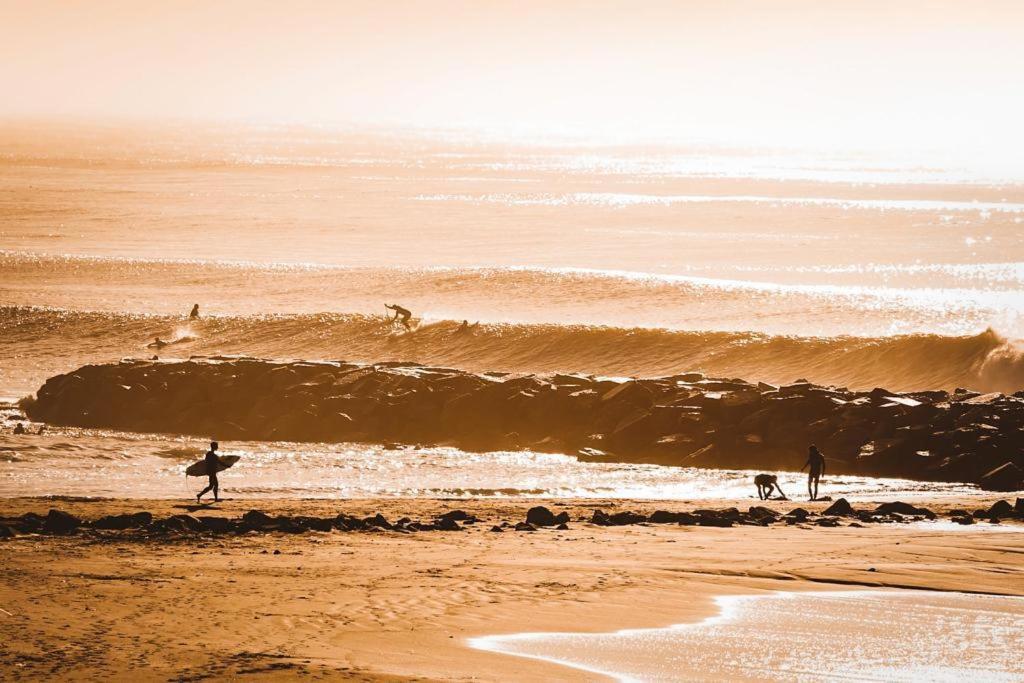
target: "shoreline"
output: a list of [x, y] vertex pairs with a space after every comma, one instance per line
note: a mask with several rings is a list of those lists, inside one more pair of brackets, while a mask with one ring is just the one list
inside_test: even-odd
[[[697, 621], [714, 613], [714, 596], [779, 590], [820, 591], [826, 586], [909, 587], [940, 591], [971, 590], [1024, 597], [1024, 556], [1009, 549], [1006, 533], [988, 533], [976, 525], [955, 533], [925, 530], [908, 523], [820, 528], [806, 524], [740, 525], [729, 528], [651, 524], [602, 526], [576, 520], [594, 501], [543, 501], [555, 510], [570, 510], [569, 530], [546, 527], [533, 532], [490, 533], [492, 522], [522, 519], [535, 501], [372, 499], [356, 501], [225, 501], [216, 513], [236, 517], [255, 507], [270, 515], [374, 514], [428, 518], [460, 507], [482, 521], [459, 532], [401, 533], [395, 531], [216, 534], [148, 538], [119, 535], [23, 536], [0, 540], [0, 606], [12, 615], [0, 614], [0, 669], [25, 677], [97, 678], [117, 672], [146, 673], [156, 678], [233, 675], [256, 660], [287, 681], [309, 672], [343, 680], [500, 680], [508, 677], [508, 657], [467, 648], [467, 638], [535, 631], [581, 630], [596, 633]], [[90, 519], [146, 509], [159, 515], [180, 511], [173, 501], [104, 500], [86, 502], [22, 498], [0, 500], [3, 516], [58, 506]], [[589, 680], [585, 675], [541, 662], [515, 662], [519, 680]], [[652, 514], [659, 501], [597, 501], [608, 510], [632, 509]], [[942, 515], [958, 503], [954, 500], [922, 502]], [[54, 651], [65, 653], [44, 661], [41, 653]]]
[[[751, 680], [787, 680], [796, 673], [826, 679], [842, 670], [844, 677], [870, 677], [872, 671], [885, 680], [917, 680], [920, 674], [942, 678], [993, 673], [1024, 675], [1024, 669], [1013, 670], [1012, 656], [995, 665], [991, 662], [1000, 650], [1019, 648], [1024, 642], [1024, 597], [992, 596], [980, 601], [970, 593], [888, 589], [795, 591], [715, 596], [713, 600], [718, 612], [701, 620], [651, 628], [624, 629], [598, 634], [575, 632], [535, 632], [471, 638], [468, 646], [485, 651], [552, 663], [625, 683], [662, 679], [670, 670], [672, 677], [711, 676], [708, 665], [715, 661], [715, 673], [729, 680]], [[962, 628], [974, 629], [970, 662], [962, 659], [963, 652], [955, 641], [943, 651], [941, 633], [932, 633], [933, 643], [922, 656], [912, 628], [932, 631], [937, 614], [946, 633], [963, 637]], [[899, 609], [892, 624], [881, 627], [857, 611], [872, 612], [857, 603], [876, 603], [875, 609]], [[832, 634], [817, 650], [811, 663], [802, 658], [820, 630], [812, 623], [816, 616]], [[787, 648], [767, 647], [758, 640], [773, 641], [783, 637]], [[832, 602], [853, 610], [854, 618], [828, 605]], [[757, 611], [770, 612], [763, 604], [774, 603], [768, 619]], [[985, 644], [991, 651], [979, 656], [976, 650]], [[735, 663], [746, 655], [749, 669]], [[983, 632], [999, 632], [984, 642]], [[757, 644], [740, 646], [745, 637]], [[946, 620], [958, 621], [952, 627]]]

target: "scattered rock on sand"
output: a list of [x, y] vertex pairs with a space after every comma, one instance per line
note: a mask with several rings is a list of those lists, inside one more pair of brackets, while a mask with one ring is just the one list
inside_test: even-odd
[[461, 531], [462, 527], [454, 519], [448, 518], [441, 518], [436, 521], [434, 526], [439, 530], [444, 531]]
[[98, 529], [121, 530], [145, 527], [152, 523], [153, 518], [152, 514], [147, 511], [140, 511], [140, 512], [106, 516], [98, 519], [92, 522], [91, 526]]
[[827, 508], [822, 514], [828, 516], [856, 516], [856, 512], [845, 498], [840, 498]]
[[275, 519], [259, 510], [250, 510], [243, 515], [242, 520], [246, 526], [256, 529], [263, 529], [275, 525]]
[[528, 510], [526, 517], [526, 522], [538, 527], [547, 526], [553, 526], [565, 523], [569, 521], [569, 516], [567, 512], [562, 512], [556, 515], [547, 508], [543, 506], [536, 506]]
[[72, 533], [78, 529], [82, 524], [81, 520], [71, 514], [55, 509], [51, 509], [46, 517], [43, 525], [43, 529], [48, 532], [58, 534], [65, 534]]
[[920, 508], [904, 502], [898, 501], [881, 503], [872, 513], [874, 515], [895, 515], [922, 516], [928, 519], [935, 519], [935, 514], [926, 508]]
[[991, 518], [999, 518], [1011, 516], [1014, 512], [1014, 509], [1007, 500], [999, 500], [990, 507], [987, 511], [987, 516]]

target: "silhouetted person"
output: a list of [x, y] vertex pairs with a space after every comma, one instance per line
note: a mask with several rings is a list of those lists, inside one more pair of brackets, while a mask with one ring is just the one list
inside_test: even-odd
[[808, 491], [811, 501], [817, 500], [818, 492], [818, 487], [821, 476], [825, 473], [825, 458], [815, 445], [809, 446], [808, 460], [801, 469], [809, 468], [808, 473]]
[[217, 472], [221, 462], [216, 452], [219, 446], [217, 442], [211, 442], [210, 449], [205, 455], [204, 459], [209, 480], [208, 486], [197, 495], [197, 503], [201, 503], [201, 496], [212, 490], [215, 497], [215, 502], [219, 502], [219, 484], [217, 476]]
[[463, 320], [461, 324], [457, 330], [456, 329], [456, 334], [470, 334], [479, 326], [479, 322], [470, 325], [467, 320]]
[[16, 435], [25, 434], [26, 432], [24, 425], [19, 421], [14, 428], [13, 433]]
[[781, 500], [787, 500], [787, 498], [781, 490], [777, 480], [777, 475], [765, 474], [759, 474], [755, 476], [754, 480], [758, 493], [760, 499], [765, 500], [769, 500], [773, 492], [777, 491]]
[[196, 302], [193, 307], [190, 313], [189, 318], [193, 320], [200, 318], [199, 310], [199, 306]]
[[397, 304], [386, 304], [384, 307], [395, 312], [395, 315], [391, 322], [400, 320], [401, 324], [410, 332], [412, 329], [409, 322], [412, 314], [409, 310], [402, 307]]

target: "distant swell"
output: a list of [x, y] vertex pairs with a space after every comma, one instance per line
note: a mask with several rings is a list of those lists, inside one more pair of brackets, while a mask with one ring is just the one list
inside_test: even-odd
[[[5, 391], [32, 390], [45, 378], [83, 363], [154, 354], [170, 357], [224, 353], [271, 357], [371, 362], [399, 360], [454, 367], [471, 371], [553, 372], [564, 371], [602, 375], [650, 377], [697, 370], [716, 376], [745, 377], [779, 384], [801, 379], [859, 389], [883, 386], [902, 391], [967, 387], [977, 390], [1013, 392], [1024, 388], [1024, 352], [991, 329], [974, 336], [910, 335], [878, 338], [844, 337], [818, 338], [745, 333], [676, 331], [657, 329], [545, 324], [484, 324], [462, 333], [454, 321], [425, 322], [411, 335], [385, 324], [381, 317], [336, 314], [215, 317], [189, 324], [180, 318], [118, 315], [8, 307], [0, 309], [0, 364]], [[156, 335], [176, 343], [157, 351], [145, 347]]]

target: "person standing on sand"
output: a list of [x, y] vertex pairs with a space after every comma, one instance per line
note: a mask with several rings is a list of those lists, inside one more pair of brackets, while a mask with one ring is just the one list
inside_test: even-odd
[[807, 461], [801, 469], [809, 468], [808, 473], [808, 491], [811, 501], [817, 500], [818, 494], [818, 488], [821, 476], [825, 474], [825, 458], [815, 445], [810, 445], [808, 457]]
[[193, 307], [191, 311], [189, 316], [190, 320], [194, 320], [200, 318], [199, 310], [199, 306], [197, 302]]
[[409, 320], [410, 321], [412, 314], [409, 310], [396, 304], [385, 304], [385, 308], [394, 311], [395, 315], [391, 322], [398, 321], [401, 317], [401, 323], [408, 331], [412, 331]]
[[217, 476], [218, 469], [222, 464], [216, 452], [219, 446], [218, 442], [211, 442], [210, 449], [205, 455], [204, 459], [209, 482], [207, 487], [197, 495], [197, 504], [201, 502], [201, 496], [212, 490], [215, 497], [215, 502], [219, 502], [219, 484]]

